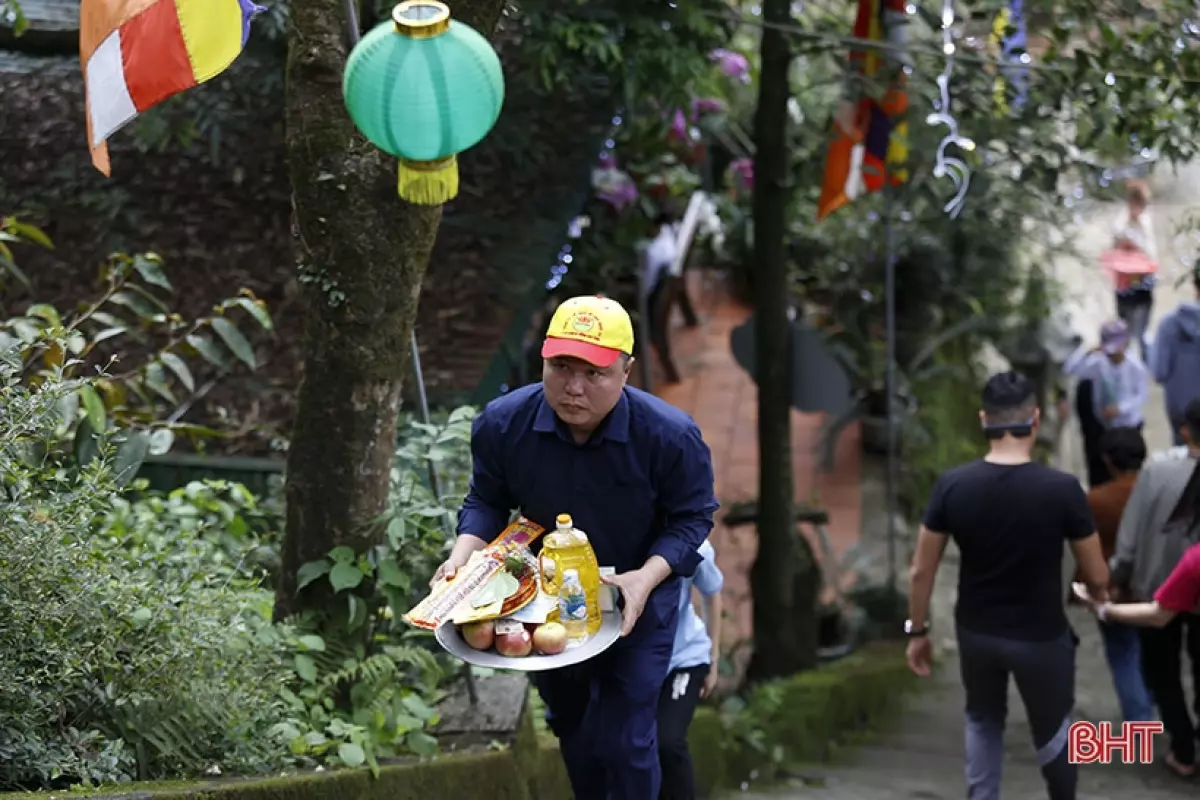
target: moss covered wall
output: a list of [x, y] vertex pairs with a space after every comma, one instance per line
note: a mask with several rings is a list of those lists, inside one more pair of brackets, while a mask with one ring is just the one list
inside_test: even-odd
[[[755, 773], [760, 781], [769, 781], [780, 769], [830, 758], [837, 743], [882, 726], [900, 710], [905, 693], [915, 683], [905, 664], [901, 644], [883, 641], [828, 666], [755, 688], [746, 696], [743, 708], [725, 718], [710, 706], [698, 710], [689, 735], [701, 796], [711, 796], [717, 789], [738, 787]], [[433, 758], [385, 765], [376, 779], [366, 770], [341, 770], [264, 780], [238, 780], [117, 787], [99, 791], [70, 793], [75, 797], [171, 800], [445, 800], [478, 796], [484, 784], [488, 800], [569, 800], [572, 793], [554, 737], [537, 733], [527, 709], [510, 747], [444, 754]], [[0, 795], [0, 800], [48, 800], [49, 794]]]

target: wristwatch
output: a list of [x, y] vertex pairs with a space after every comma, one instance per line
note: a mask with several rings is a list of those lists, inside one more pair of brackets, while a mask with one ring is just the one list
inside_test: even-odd
[[919, 627], [911, 620], [906, 620], [904, 624], [904, 631], [906, 636], [910, 638], [919, 638], [927, 635], [929, 631], [929, 626], [927, 623]]

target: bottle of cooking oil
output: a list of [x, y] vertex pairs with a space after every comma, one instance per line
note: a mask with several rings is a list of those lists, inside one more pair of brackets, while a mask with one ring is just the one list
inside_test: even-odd
[[556, 520], [556, 530], [545, 537], [539, 561], [543, 580], [543, 590], [552, 595], [561, 597], [560, 575], [564, 580], [568, 570], [574, 570], [586, 597], [587, 620], [587, 632], [594, 635], [599, 629], [602, 622], [599, 600], [601, 585], [598, 562], [585, 532], [575, 528], [570, 514], [560, 514]]
[[587, 638], [589, 617], [586, 595], [576, 569], [566, 569], [562, 576], [558, 598], [559, 620], [566, 630], [571, 644], [576, 644]]

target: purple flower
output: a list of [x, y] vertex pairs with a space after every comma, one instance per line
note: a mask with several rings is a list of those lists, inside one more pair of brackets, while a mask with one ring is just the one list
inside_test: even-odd
[[673, 139], [686, 140], [688, 132], [688, 122], [682, 110], [677, 108], [672, 115], [669, 134], [669, 138]]
[[721, 112], [725, 110], [725, 105], [723, 101], [717, 98], [694, 98], [691, 102], [691, 117], [692, 121], [705, 114]]
[[729, 168], [739, 188], [748, 191], [752, 191], [754, 186], [754, 163], [752, 159], [748, 158], [742, 158], [734, 160], [731, 164]]
[[620, 212], [637, 201], [639, 194], [636, 183], [623, 171], [613, 168], [600, 168], [593, 170], [592, 185], [598, 198], [612, 207], [616, 211]]
[[724, 75], [747, 84], [750, 82], [750, 67], [748, 59], [743, 55], [734, 51], [723, 49], [716, 49], [709, 54], [709, 60], [717, 65]]
[[609, 170], [615, 169], [619, 166], [614, 152], [606, 150], [600, 153], [598, 160], [598, 166], [600, 169]]

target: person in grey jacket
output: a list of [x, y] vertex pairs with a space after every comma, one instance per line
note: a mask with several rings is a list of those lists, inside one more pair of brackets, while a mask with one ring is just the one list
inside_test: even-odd
[[1160, 321], [1149, 356], [1149, 366], [1156, 382], [1163, 385], [1168, 419], [1171, 425], [1176, 445], [1183, 445], [1183, 413], [1189, 401], [1200, 397], [1200, 262], [1193, 270], [1193, 283], [1198, 299], [1182, 303]]
[[[1121, 601], [1149, 602], [1195, 540], [1200, 527], [1193, 523], [1193, 499], [1186, 496], [1200, 487], [1198, 465], [1200, 457], [1200, 398], [1187, 403], [1184, 413], [1184, 436], [1188, 446], [1188, 458], [1167, 458], [1147, 463], [1138, 478], [1122, 516], [1115, 551], [1109, 564], [1114, 594]], [[1197, 727], [1191, 716], [1181, 680], [1181, 660], [1185, 639], [1195, 686], [1200, 687], [1200, 615], [1180, 614], [1164, 627], [1140, 629], [1143, 676], [1158, 708], [1165, 728], [1171, 740], [1171, 757], [1168, 766], [1179, 775], [1190, 775], [1195, 771]], [[1200, 717], [1200, 697], [1194, 706]]]

